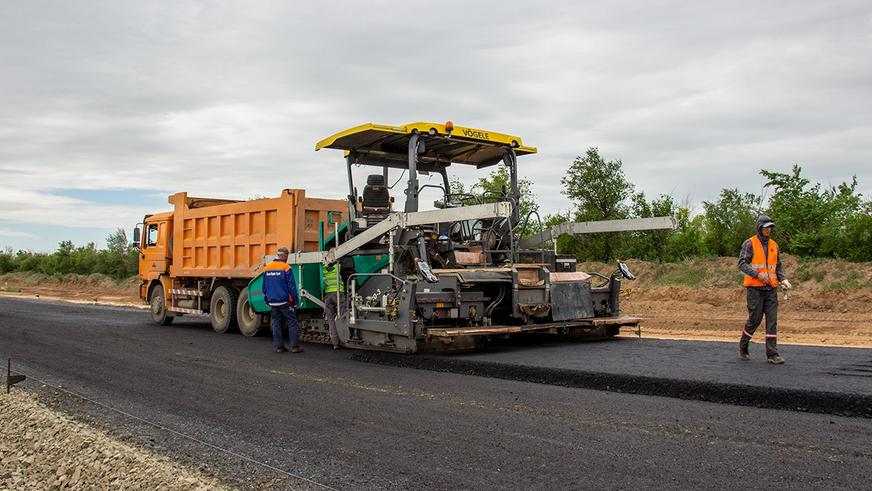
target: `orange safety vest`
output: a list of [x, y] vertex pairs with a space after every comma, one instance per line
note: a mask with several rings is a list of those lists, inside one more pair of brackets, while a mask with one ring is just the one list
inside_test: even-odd
[[[776, 287], [778, 283], [776, 271], [776, 267], [778, 263], [778, 253], [779, 249], [777, 243], [770, 238], [768, 242], [768, 257], [764, 250], [762, 243], [756, 235], [749, 239], [753, 248], [753, 256], [750, 266], [759, 273], [762, 272], [768, 277], [768, 286]], [[744, 278], [744, 287], [758, 287], [767, 286], [767, 283], [759, 280], [758, 278], [746, 275]]]

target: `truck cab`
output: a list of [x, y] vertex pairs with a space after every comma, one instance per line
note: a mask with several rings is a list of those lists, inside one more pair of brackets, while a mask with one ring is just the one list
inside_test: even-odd
[[139, 295], [142, 300], [150, 302], [152, 318], [165, 325], [171, 322], [172, 317], [168, 316], [165, 308], [166, 294], [170, 287], [169, 276], [169, 270], [172, 260], [172, 238], [173, 212], [165, 212], [152, 215], [146, 215], [141, 226], [136, 228], [133, 235], [135, 244], [139, 250]]

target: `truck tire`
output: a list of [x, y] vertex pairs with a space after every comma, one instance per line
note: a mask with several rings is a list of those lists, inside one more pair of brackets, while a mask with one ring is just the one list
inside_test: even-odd
[[153, 322], [159, 325], [165, 326], [171, 324], [174, 318], [175, 317], [170, 316], [166, 308], [166, 299], [163, 286], [159, 284], [152, 288], [149, 298], [150, 310], [151, 317]]
[[212, 294], [210, 301], [210, 318], [212, 327], [215, 332], [222, 334], [234, 331], [237, 327], [237, 317], [236, 313], [238, 292], [234, 288], [226, 286], [219, 286]]
[[237, 321], [240, 332], [245, 336], [250, 337], [256, 336], [260, 333], [262, 325], [262, 315], [255, 312], [250, 305], [248, 288], [243, 288], [239, 295], [236, 312], [237, 316]]

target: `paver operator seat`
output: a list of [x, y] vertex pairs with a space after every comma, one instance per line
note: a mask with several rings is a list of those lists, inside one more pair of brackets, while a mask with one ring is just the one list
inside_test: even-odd
[[361, 203], [361, 214], [367, 219], [367, 227], [371, 226], [387, 217], [390, 212], [392, 198], [386, 185], [383, 174], [372, 174], [367, 177], [367, 182], [364, 188]]

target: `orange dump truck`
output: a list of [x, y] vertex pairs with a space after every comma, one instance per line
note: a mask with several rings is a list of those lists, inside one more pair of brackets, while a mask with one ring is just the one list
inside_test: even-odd
[[[249, 303], [247, 285], [264, 262], [265, 257], [271, 257], [278, 247], [287, 247], [292, 253], [318, 251], [324, 242], [324, 224], [341, 223], [348, 210], [347, 200], [311, 198], [301, 189], [284, 189], [279, 197], [244, 201], [189, 197], [186, 192], [171, 195], [168, 200], [174, 211], [145, 216], [142, 226], [134, 229], [134, 242], [139, 245], [140, 297], [149, 303], [152, 319], [161, 324], [169, 324], [175, 317], [187, 314], [209, 314], [214, 331], [222, 333], [238, 328], [245, 335], [256, 335], [265, 322]], [[319, 282], [316, 290], [320, 290], [320, 265], [306, 265], [294, 267], [300, 289], [308, 283]]]

